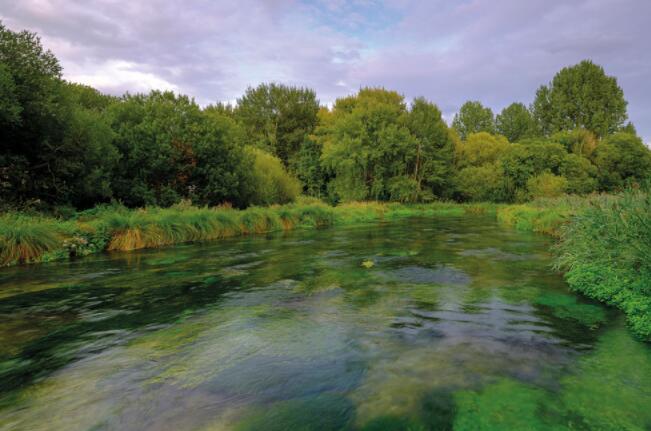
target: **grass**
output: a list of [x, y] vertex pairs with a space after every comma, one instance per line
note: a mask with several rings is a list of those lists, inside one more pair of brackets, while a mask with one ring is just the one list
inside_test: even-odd
[[0, 216], [0, 263], [4, 264], [11, 263], [27, 263], [36, 261], [45, 254], [63, 245], [63, 239], [70, 227], [64, 223], [60, 223], [55, 220], [42, 217], [32, 217], [11, 213]]
[[435, 203], [424, 205], [405, 205], [374, 202], [355, 202], [333, 207], [314, 199], [303, 198], [292, 204], [263, 207], [251, 207], [245, 210], [238, 210], [225, 206], [210, 208], [182, 204], [168, 208], [147, 208], [131, 210], [120, 206], [105, 206], [78, 213], [71, 219], [65, 220], [59, 218], [12, 213], [0, 216], [0, 266], [62, 259], [105, 251], [127, 251], [148, 248], [154, 248], [187, 242], [215, 240], [228, 237], [302, 228], [320, 228], [335, 225], [363, 224], [414, 216], [455, 215], [482, 213], [494, 210], [491, 205], [462, 205], [451, 203]]
[[619, 308], [625, 313], [630, 327], [637, 336], [646, 340], [651, 340], [651, 251], [651, 195], [647, 192], [639, 190], [629, 190], [618, 196], [593, 200], [566, 225], [561, 229], [557, 265], [560, 269], [564, 270], [566, 279], [571, 288], [588, 296]]

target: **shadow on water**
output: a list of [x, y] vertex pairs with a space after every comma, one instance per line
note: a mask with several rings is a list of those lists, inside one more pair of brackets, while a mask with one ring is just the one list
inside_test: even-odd
[[630, 339], [617, 313], [570, 293], [560, 276], [551, 272], [546, 238], [501, 228], [488, 218], [455, 218], [451, 217], [316, 231], [301, 231], [130, 253], [104, 255], [66, 263], [0, 270], [0, 429], [267, 430], [291, 430], [642, 429], [651, 425], [651, 355], [649, 347]]

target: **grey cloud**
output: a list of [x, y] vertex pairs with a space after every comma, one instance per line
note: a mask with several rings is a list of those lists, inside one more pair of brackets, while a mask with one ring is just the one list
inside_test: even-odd
[[651, 14], [651, 2], [628, 0], [514, 0], [426, 1], [394, 0], [384, 1], [280, 0], [266, 1], [244, 0], [236, 2], [202, 0], [185, 2], [179, 0], [140, 2], [121, 0], [0, 0], [0, 15], [4, 23], [14, 29], [26, 28], [38, 32], [61, 60], [66, 76], [87, 80], [110, 92], [139, 91], [148, 86], [165, 85], [196, 97], [200, 103], [235, 99], [249, 86], [265, 81], [278, 81], [315, 88], [324, 104], [356, 90], [363, 85], [378, 85], [398, 90], [408, 98], [422, 95], [438, 103], [448, 119], [466, 99], [478, 99], [498, 110], [514, 101], [531, 102], [538, 86], [549, 81], [560, 68], [589, 57], [605, 67], [607, 73], [617, 76], [629, 101], [629, 115], [647, 141], [651, 138], [651, 61], [646, 46], [651, 34], [646, 22]]

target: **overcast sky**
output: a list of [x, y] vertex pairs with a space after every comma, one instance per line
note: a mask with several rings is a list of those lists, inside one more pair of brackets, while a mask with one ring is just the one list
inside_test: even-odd
[[201, 105], [217, 101], [235, 101], [248, 86], [273, 81], [315, 88], [322, 103], [330, 103], [338, 97], [356, 92], [360, 86], [381, 86], [399, 91], [408, 99], [422, 95], [438, 104], [448, 121], [466, 99], [479, 100], [497, 112], [515, 100], [530, 104], [539, 85], [549, 82], [558, 69], [588, 58], [603, 66], [608, 74], [616, 76], [629, 102], [629, 116], [647, 143], [651, 140], [651, 0], [479, 0], [471, 1], [429, 0], [351, 1], [331, 0], [135, 1], [131, 0], [0, 0], [0, 18], [12, 30], [28, 29], [39, 33], [45, 46], [53, 51], [61, 61], [66, 79], [85, 83], [112, 94], [167, 88], [193, 96]]

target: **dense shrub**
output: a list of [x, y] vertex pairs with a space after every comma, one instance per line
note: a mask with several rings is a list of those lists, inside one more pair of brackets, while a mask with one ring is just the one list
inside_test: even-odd
[[527, 187], [532, 198], [547, 197], [557, 197], [565, 193], [569, 184], [564, 177], [545, 172], [530, 178], [527, 182]]
[[292, 202], [297, 198], [301, 191], [301, 185], [299, 181], [286, 171], [280, 159], [260, 149], [250, 147], [246, 150], [254, 157], [253, 169], [252, 173], [253, 177], [253, 194], [251, 198], [251, 203], [255, 205], [259, 205], [282, 204]]

